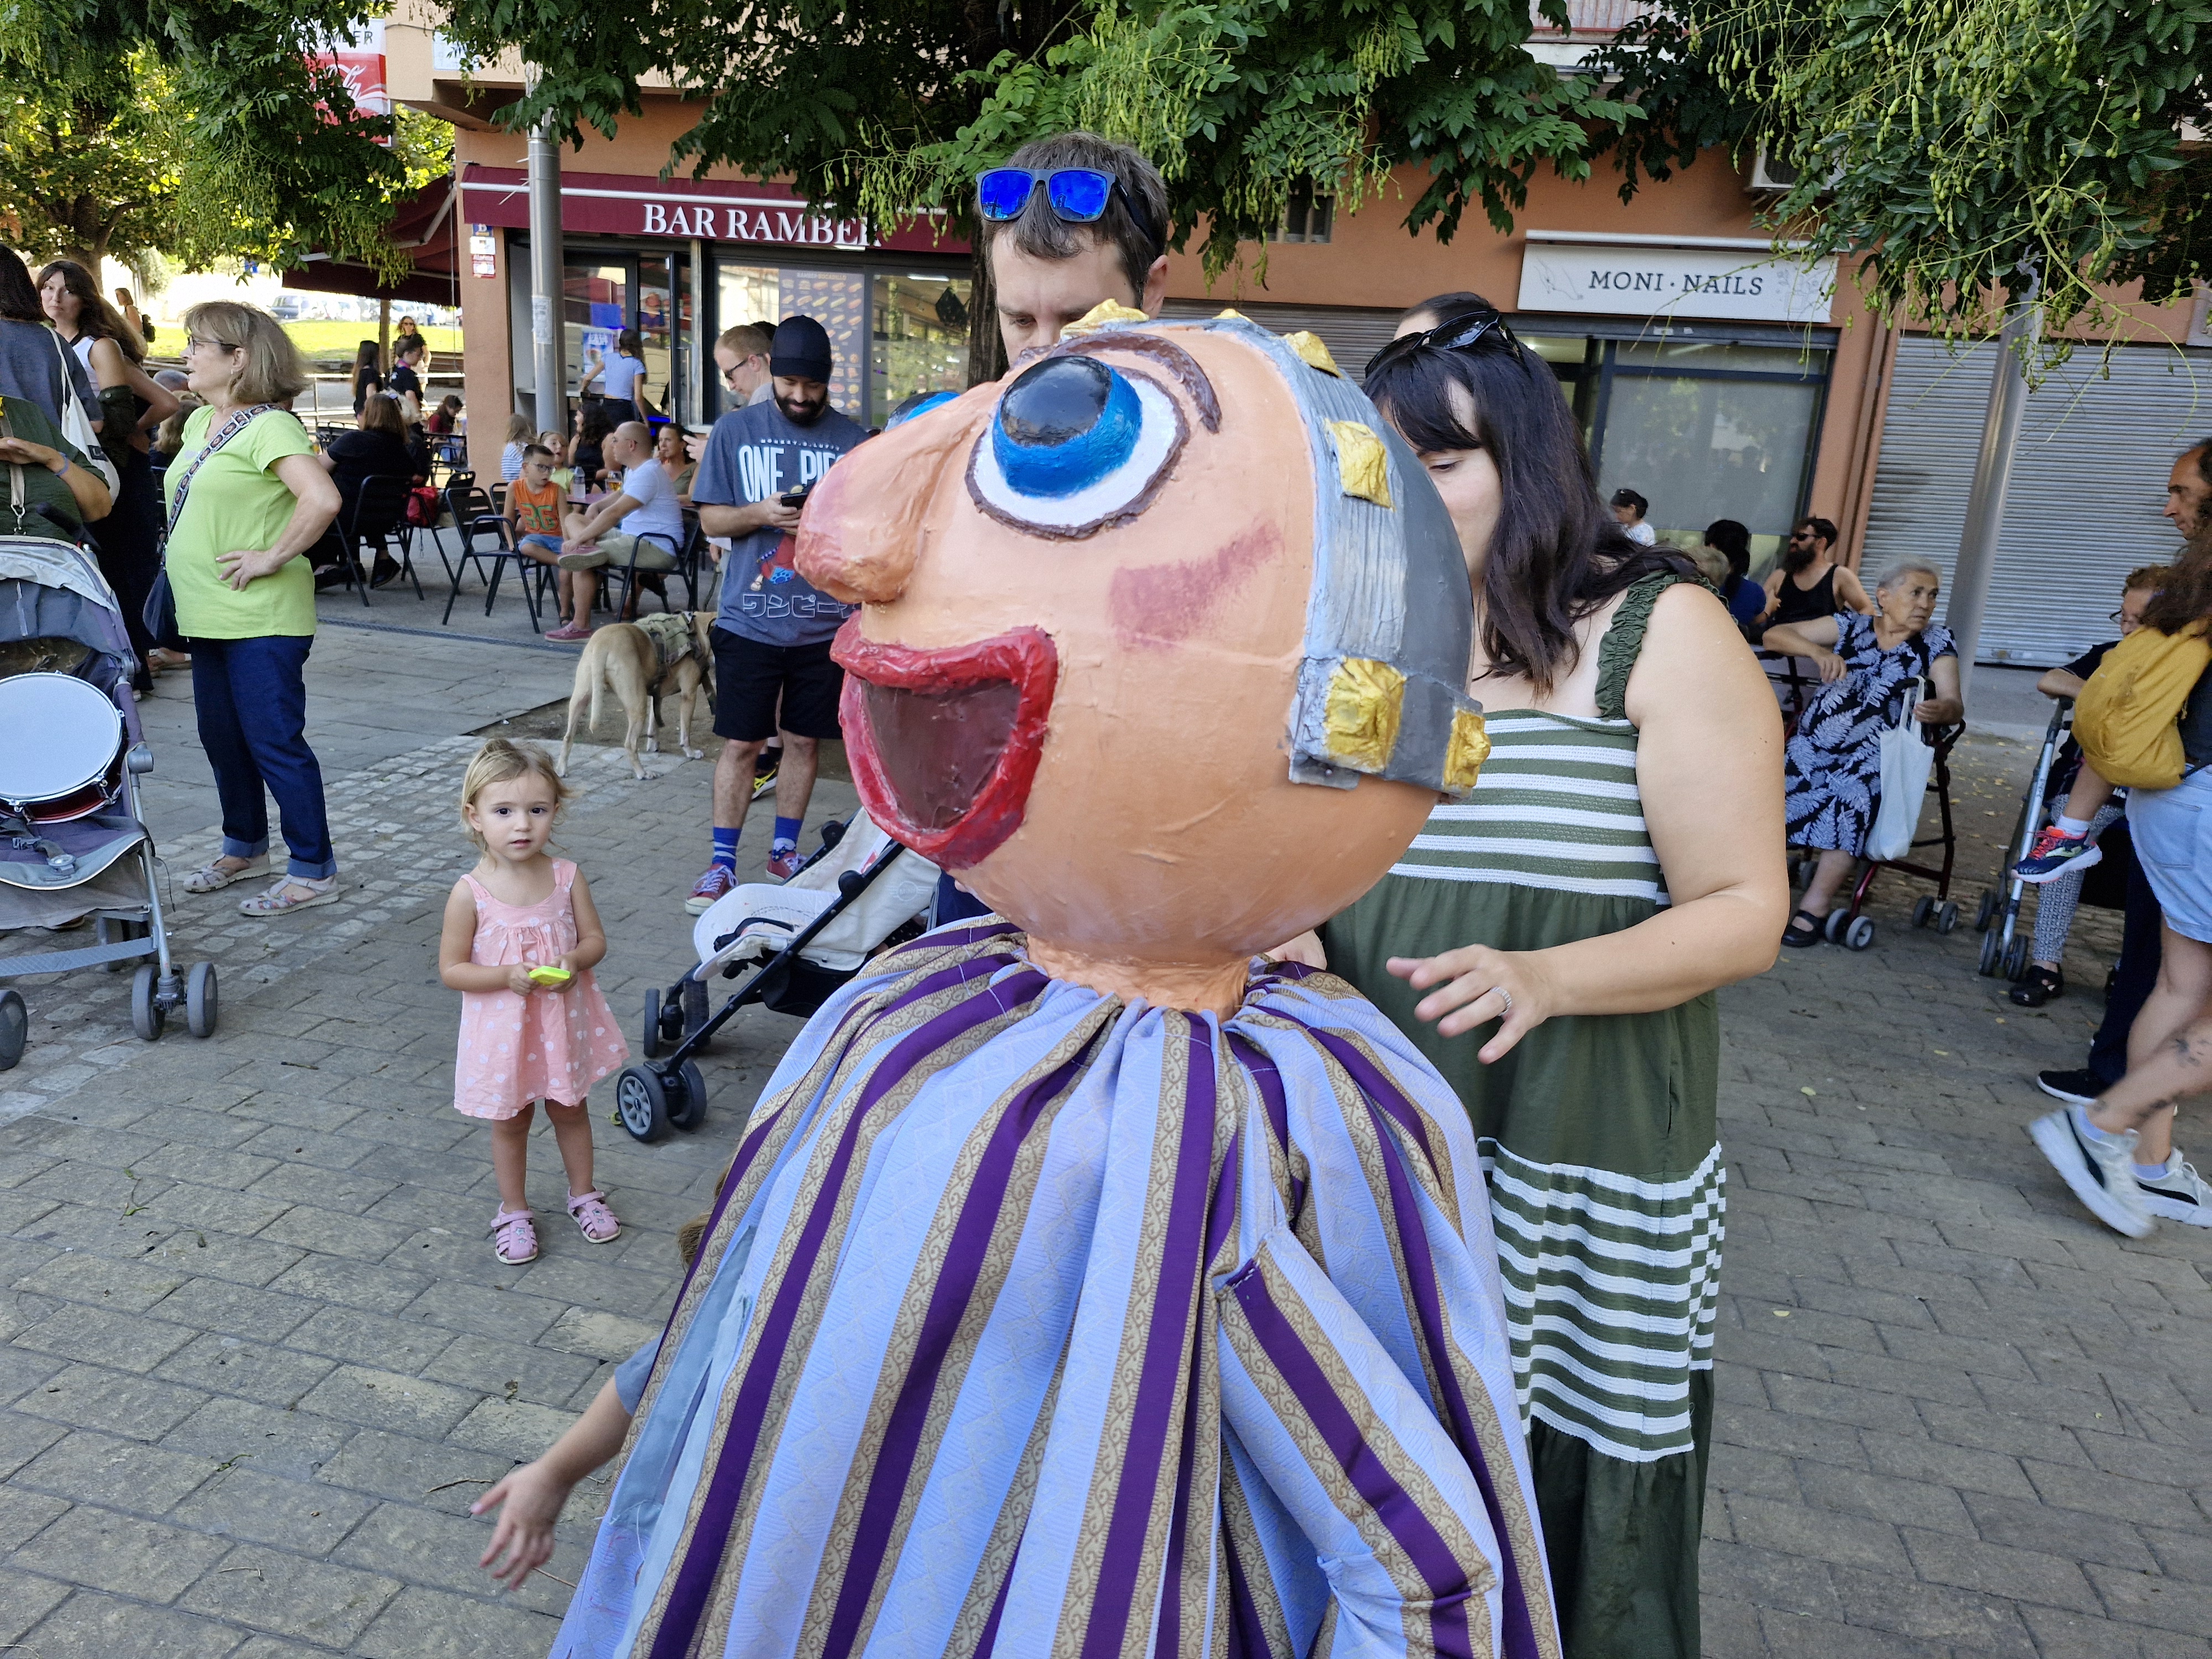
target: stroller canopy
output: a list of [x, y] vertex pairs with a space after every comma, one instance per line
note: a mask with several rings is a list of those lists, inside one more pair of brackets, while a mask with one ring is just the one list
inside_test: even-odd
[[72, 672], [99, 687], [119, 708], [131, 744], [142, 740], [143, 733], [131, 687], [135, 671], [135, 657], [118, 600], [89, 553], [66, 541], [0, 536], [0, 647], [41, 639], [71, 640], [87, 647], [93, 655]]

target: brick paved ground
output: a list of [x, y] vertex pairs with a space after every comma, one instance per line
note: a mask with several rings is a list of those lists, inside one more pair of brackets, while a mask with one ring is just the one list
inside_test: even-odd
[[[700, 1207], [793, 1021], [750, 1012], [706, 1060], [714, 1108], [701, 1133], [647, 1148], [601, 1125], [601, 1175], [629, 1229], [605, 1248], [549, 1222], [538, 1263], [498, 1267], [483, 1235], [495, 1202], [483, 1134], [447, 1105], [457, 1006], [434, 974], [441, 898], [470, 854], [450, 821], [466, 730], [557, 694], [568, 665], [545, 653], [330, 631], [313, 675], [316, 720], [347, 709], [356, 727], [325, 745], [349, 904], [253, 927], [217, 900], [178, 900], [180, 948], [222, 965], [223, 1024], [215, 1040], [130, 1038], [118, 975], [32, 985], [34, 1051], [0, 1089], [0, 1642], [27, 1654], [470, 1656], [519, 1659], [544, 1651], [568, 1590], [550, 1575], [496, 1597], [473, 1565], [486, 1532], [465, 1510], [483, 1483], [546, 1443], [662, 1311], [674, 1283], [673, 1228]], [[1912, 885], [1889, 883], [1873, 951], [1809, 951], [1723, 998], [1730, 1212], [1706, 1576], [1709, 1655], [2212, 1656], [2212, 1352], [2203, 1315], [2212, 1239], [2173, 1227], [2133, 1245], [2088, 1223], [2035, 1158], [2020, 1127], [2042, 1104], [2024, 1080], [2037, 1065], [2076, 1063], [2098, 1004], [2080, 994], [2031, 1014], [1972, 973], [1976, 935], [1911, 934], [1900, 920]], [[603, 747], [579, 757], [586, 793], [561, 836], [592, 878], [613, 946], [601, 980], [623, 1018], [686, 957], [679, 893], [700, 861], [708, 771], [662, 757], [642, 784]], [[166, 737], [152, 813], [180, 857], [206, 847], [179, 686], [167, 684], [151, 721]], [[2001, 836], [2028, 750], [1990, 743], [1972, 750], [1960, 804], [1972, 831]], [[581, 1488], [549, 1574], [573, 1580], [606, 1486]], [[2112, 920], [2087, 914], [2069, 971], [2094, 987]], [[532, 1174], [540, 1218], [560, 1218], [561, 1175], [547, 1143]], [[365, 663], [390, 689], [366, 697], [351, 675]], [[817, 808], [848, 805], [848, 787], [825, 782]], [[1995, 862], [1984, 838], [1964, 866], [1977, 878]]]

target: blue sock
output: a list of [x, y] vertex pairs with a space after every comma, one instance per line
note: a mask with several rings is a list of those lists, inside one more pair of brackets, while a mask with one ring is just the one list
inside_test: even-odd
[[734, 872], [741, 830], [716, 827], [713, 830], [713, 864]]
[[2133, 1168], [2139, 1181], [2150, 1182], [2165, 1178], [2171, 1172], [2172, 1160], [2170, 1157], [2166, 1162], [2158, 1164], [2136, 1164]]
[[775, 822], [772, 841], [772, 850], [777, 851], [795, 848], [803, 824], [803, 818], [777, 816]]
[[2091, 1122], [2085, 1109], [2075, 1105], [2069, 1109], [2072, 1115], [2075, 1127], [2084, 1138], [2094, 1145], [2110, 1146], [2120, 1144], [2121, 1137], [2100, 1129]]

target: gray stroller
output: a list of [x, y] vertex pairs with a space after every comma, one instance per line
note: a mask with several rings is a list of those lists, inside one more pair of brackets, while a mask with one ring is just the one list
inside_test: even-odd
[[[216, 969], [203, 961], [181, 975], [171, 960], [158, 890], [153, 838], [138, 815], [137, 780], [154, 766], [131, 693], [134, 655], [116, 598], [89, 555], [65, 541], [0, 537], [0, 934], [94, 926], [94, 939], [70, 948], [0, 955], [0, 980], [137, 963], [130, 1000], [134, 1030], [147, 1042], [160, 1037], [168, 1013], [180, 1007], [194, 1036], [211, 1036], [218, 1017]], [[19, 991], [0, 988], [0, 1071], [19, 1063], [27, 1038], [27, 1009]]]

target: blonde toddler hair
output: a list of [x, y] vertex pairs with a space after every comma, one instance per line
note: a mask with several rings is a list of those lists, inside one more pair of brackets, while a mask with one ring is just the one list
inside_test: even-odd
[[489, 851], [484, 838], [468, 820], [467, 813], [486, 788], [535, 773], [547, 782], [554, 796], [556, 823], [574, 793], [555, 770], [550, 757], [535, 744], [514, 743], [501, 737], [488, 740], [470, 763], [464, 777], [459, 811], [463, 827], [479, 850]]

